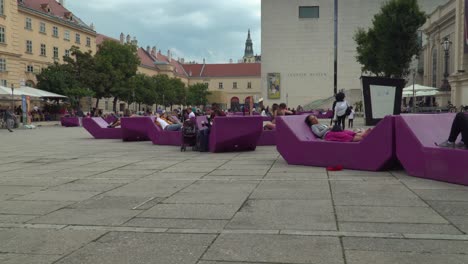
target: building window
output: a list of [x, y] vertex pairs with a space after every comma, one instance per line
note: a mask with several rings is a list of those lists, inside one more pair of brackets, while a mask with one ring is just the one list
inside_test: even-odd
[[29, 30], [32, 30], [32, 19], [30, 18], [26, 18], [26, 21], [25, 28]]
[[238, 87], [237, 86], [237, 82], [233, 82], [233, 89], [237, 89]]
[[91, 39], [92, 38], [88, 37], [86, 39], [86, 46], [89, 47], [91, 46]]
[[4, 15], [4, 0], [0, 0], [0, 15]]
[[46, 24], [44, 22], [40, 22], [40, 33], [46, 33]]
[[299, 18], [319, 18], [319, 6], [300, 6], [299, 9]]
[[59, 52], [58, 47], [53, 47], [53, 58], [58, 59], [59, 55]]
[[219, 84], [219, 89], [223, 89], [223, 83], [221, 81]]
[[54, 26], [53, 29], [53, 35], [54, 37], [58, 37], [59, 36], [58, 27]]
[[32, 52], [32, 42], [31, 40], [27, 40], [26, 43], [26, 53], [27, 53], [31, 54]]
[[76, 33], [75, 38], [75, 42], [76, 44], [80, 44], [80, 34]]
[[66, 49], [68, 50], [65, 50], [65, 56], [68, 57], [70, 56], [70, 50]]
[[41, 50], [40, 55], [42, 56], [46, 56], [46, 45], [45, 44], [41, 44]]
[[437, 87], [437, 77], [438, 71], [437, 73], [438, 54], [437, 49], [434, 48], [432, 52], [432, 87]]
[[6, 59], [2, 58], [0, 58], [0, 72], [6, 72], [7, 69], [6, 64]]
[[4, 27], [0, 27], [0, 43], [4, 43], [6, 42], [5, 33], [5, 29]]
[[203, 84], [207, 87], [205, 88], [209, 88], [209, 84], [210, 83], [206, 82]]
[[69, 30], [65, 30], [64, 33], [64, 39], [68, 41], [70, 40], [70, 31]]
[[28, 65], [27, 68], [27, 72], [29, 73], [33, 73], [34, 71], [34, 67], [32, 65]]
[[7, 80], [2, 80], [4, 79], [0, 80], [0, 85], [5, 86], [3, 87], [8, 87], [8, 83]]

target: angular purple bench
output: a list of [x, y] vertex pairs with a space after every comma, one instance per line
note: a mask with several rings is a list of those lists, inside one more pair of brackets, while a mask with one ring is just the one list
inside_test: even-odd
[[60, 122], [61, 120], [61, 126], [68, 127], [78, 127], [80, 126], [80, 122], [79, 117], [61, 117]]
[[117, 119], [116, 117], [112, 115], [109, 115], [105, 118], [103, 119], [109, 124], [110, 124], [116, 121]]
[[310, 128], [305, 123], [305, 115], [294, 116], [278, 117], [276, 120], [276, 138], [282, 138], [276, 142], [278, 151], [288, 164], [324, 167], [341, 165], [346, 169], [373, 171], [377, 171], [385, 169], [394, 162], [395, 157], [394, 152], [394, 118], [390, 116], [381, 121], [363, 141], [351, 143], [333, 142], [324, 141], [315, 137]]
[[263, 129], [262, 126], [262, 116], [233, 116], [231, 117], [216, 117], [210, 131], [209, 142], [209, 150], [214, 153], [223, 152], [252, 151], [255, 150]]
[[455, 114], [412, 114], [410, 115], [403, 115], [396, 117], [396, 150], [397, 156], [407, 173], [412, 176], [453, 183], [465, 185], [468, 185], [468, 151], [464, 150], [440, 148], [435, 145], [448, 139], [450, 131]]
[[162, 128], [156, 125], [152, 118], [147, 118], [142, 121], [142, 122], [146, 123], [147, 130], [147, 134], [148, 138], [152, 141], [153, 144], [158, 145], [181, 146], [182, 142], [182, 136], [181, 131], [168, 131], [162, 130]]
[[83, 121], [83, 127], [96, 139], [121, 139], [122, 135], [121, 130], [121, 128], [107, 128], [108, 124], [105, 120], [100, 117], [94, 117], [90, 118], [83, 118], [82, 123]]
[[121, 118], [122, 138], [123, 141], [149, 141], [150, 139], [148, 136], [147, 132], [149, 124], [146, 120], [150, 120], [154, 124], [154, 117], [131, 117]]
[[276, 144], [276, 130], [263, 130], [258, 142], [257, 141], [257, 146], [275, 146]]

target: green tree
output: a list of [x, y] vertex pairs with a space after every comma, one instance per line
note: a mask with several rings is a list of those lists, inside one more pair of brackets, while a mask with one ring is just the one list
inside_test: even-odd
[[153, 78], [148, 76], [144, 74], [136, 74], [132, 79], [131, 83], [131, 87], [135, 92], [135, 102], [141, 104], [150, 105], [156, 104], [157, 101], [156, 84]]
[[137, 70], [140, 63], [137, 53], [137, 49], [136, 45], [126, 44], [123, 45], [115, 41], [107, 40], [98, 46], [98, 51], [95, 56], [97, 73], [98, 72], [96, 84], [99, 86], [102, 93], [96, 94], [97, 98], [108, 97], [114, 96], [113, 106], [113, 110], [116, 111], [116, 104], [119, 99], [129, 100], [132, 97], [131, 78], [136, 75]]
[[196, 83], [198, 84], [191, 85], [188, 87], [187, 96], [187, 104], [194, 105], [206, 105], [208, 101], [207, 97], [212, 93], [208, 91], [208, 85], [200, 83]]
[[367, 31], [361, 28], [355, 33], [354, 38], [357, 44], [357, 60], [362, 66], [362, 71], [368, 73], [380, 76], [395, 78], [403, 78], [408, 75], [410, 64], [414, 56], [420, 53], [421, 47], [418, 38], [417, 30], [426, 22], [426, 14], [420, 10], [417, 0], [390, 0], [383, 5], [379, 13], [374, 16], [372, 26]]
[[89, 96], [93, 96], [93, 91], [83, 87], [81, 83], [77, 80], [73, 66], [69, 64], [61, 64], [55, 63], [44, 69], [36, 76], [38, 81], [37, 88], [47, 91], [64, 95], [68, 97], [73, 108], [79, 107], [79, 102], [82, 97]]

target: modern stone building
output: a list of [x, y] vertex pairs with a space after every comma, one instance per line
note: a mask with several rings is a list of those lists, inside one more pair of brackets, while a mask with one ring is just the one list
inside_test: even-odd
[[96, 33], [92, 27], [86, 24], [71, 12], [65, 8], [63, 1], [49, 0], [0, 0], [0, 85], [10, 87], [18, 87], [22, 85], [35, 86], [36, 82], [35, 74], [55, 61], [61, 63], [63, 56], [68, 54], [71, 47], [76, 46], [85, 51], [91, 50], [94, 54], [96, 50]]
[[[267, 104], [286, 102], [292, 107], [300, 104], [305, 105], [311, 102], [331, 97], [336, 90], [347, 90], [351, 95], [361, 90], [361, 67], [356, 61], [356, 46], [352, 36], [359, 27], [365, 28], [371, 25], [373, 16], [378, 12], [384, 0], [262, 0], [262, 92]], [[426, 13], [430, 13], [438, 5], [443, 4], [446, 0], [420, 0], [419, 4]]]

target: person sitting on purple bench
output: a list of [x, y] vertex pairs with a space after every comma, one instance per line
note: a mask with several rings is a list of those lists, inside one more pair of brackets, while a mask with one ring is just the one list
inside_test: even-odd
[[[440, 147], [451, 148], [468, 149], [468, 116], [464, 113], [458, 113], [455, 118], [452, 124], [452, 126], [448, 140], [443, 142], [439, 144], [436, 144]], [[461, 133], [462, 137], [462, 139], [457, 145], [455, 142], [458, 137]]]
[[313, 134], [317, 137], [326, 141], [347, 142], [358, 142], [363, 140], [371, 131], [371, 128], [364, 131], [360, 130], [353, 131], [347, 130], [342, 130], [339, 125], [331, 126], [324, 125], [319, 123], [318, 119], [313, 115], [308, 115], [305, 120], [305, 122], [312, 130]]
[[166, 111], [156, 118], [155, 123], [164, 130], [169, 131], [179, 131], [182, 129], [182, 125], [180, 124], [176, 124], [169, 120]]

